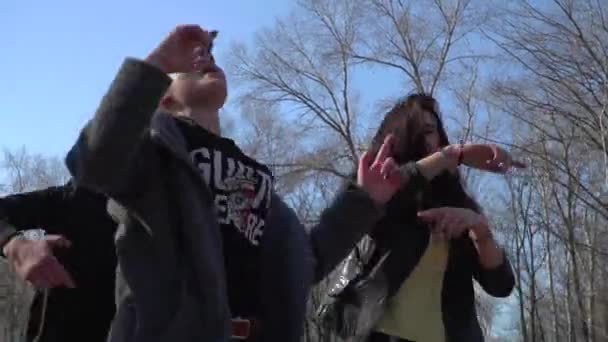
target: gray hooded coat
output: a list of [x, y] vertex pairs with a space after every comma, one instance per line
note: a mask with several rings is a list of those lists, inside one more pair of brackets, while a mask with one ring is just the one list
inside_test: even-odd
[[[158, 102], [172, 81], [167, 75], [144, 62], [128, 58], [123, 64], [92, 119], [87, 123], [66, 159], [67, 166], [78, 184], [111, 197], [108, 207], [110, 213], [119, 224], [116, 239], [118, 262], [116, 296], [117, 312], [109, 337], [110, 342], [170, 342], [230, 341], [230, 315], [227, 298], [221, 236], [210, 191], [190, 159], [184, 139], [170, 115], [156, 111]], [[261, 341], [299, 341], [302, 331], [308, 291], [313, 282], [322, 278], [339, 263], [382, 216], [381, 211], [363, 190], [354, 188], [340, 194], [331, 206], [324, 211], [319, 224], [307, 232], [292, 211], [278, 196], [274, 194], [262, 242], [261, 272], [262, 324]]]

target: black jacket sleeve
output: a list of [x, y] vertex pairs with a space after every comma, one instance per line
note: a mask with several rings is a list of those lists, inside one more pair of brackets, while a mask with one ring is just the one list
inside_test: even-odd
[[[295, 212], [290, 208], [277, 196], [273, 197], [272, 212], [277, 211], [281, 214], [270, 215], [276, 219], [267, 221], [267, 226], [270, 227], [278, 223], [281, 227], [290, 226], [292, 233], [289, 238], [282, 234], [284, 240], [297, 247], [299, 253], [290, 253], [296, 258], [306, 259], [308, 266], [313, 270], [315, 283], [324, 279], [340, 262], [344, 260], [365, 234], [370, 232], [383, 215], [383, 209], [377, 205], [365, 191], [357, 186], [350, 186], [345, 191], [341, 191], [330, 206], [323, 211], [317, 224], [309, 229], [308, 234], [302, 234], [297, 232], [306, 232], [306, 229], [299, 220]], [[282, 217], [282, 220], [277, 220], [276, 217]]]
[[342, 191], [328, 208], [324, 210], [320, 218], [320, 222], [307, 233], [294, 211], [290, 208], [275, 194], [272, 200], [272, 208], [269, 214], [262, 244], [262, 264], [260, 268], [261, 275], [262, 317], [264, 324], [262, 341], [298, 341], [303, 331], [303, 326], [306, 310], [306, 300], [310, 287], [316, 282], [320, 281], [340, 263], [363, 237], [367, 233], [373, 228], [382, 215], [382, 211], [364, 191], [356, 186], [351, 186], [346, 191]]
[[261, 341], [274, 342], [299, 342], [303, 333], [308, 294], [313, 278], [313, 269], [314, 261], [308, 236], [295, 214], [278, 196], [274, 195], [272, 201], [273, 205], [269, 215], [261, 244], [260, 286], [261, 292], [261, 319], [263, 323]]
[[162, 96], [171, 83], [170, 77], [154, 67], [136, 59], [128, 58], [123, 64], [105, 96], [103, 98], [94, 116], [82, 130], [76, 143], [68, 154], [66, 160], [67, 166], [77, 183], [94, 191], [114, 197], [121, 197], [126, 193], [133, 194], [141, 183], [146, 179], [143, 175], [147, 174], [145, 162], [151, 159], [146, 157], [154, 150], [147, 135], [152, 117]]
[[[341, 262], [345, 259], [365, 234], [371, 233], [384, 214], [387, 209], [383, 206], [378, 206], [368, 194], [353, 181], [357, 176], [353, 174], [350, 181], [346, 183], [343, 190], [339, 192], [333, 203], [322, 212], [319, 223], [311, 229], [310, 234], [315, 261], [315, 282], [321, 281]], [[414, 198], [416, 193], [428, 186], [428, 182], [420, 172], [413, 161], [401, 168], [401, 172], [405, 172], [411, 181], [397, 194], [403, 194], [397, 199], [408, 198]]]
[[[50, 187], [45, 189], [17, 194], [10, 195], [0, 199], [0, 246], [3, 246], [14, 232], [24, 230], [37, 228], [50, 229], [47, 227], [55, 227], [60, 228], [62, 220], [66, 217], [68, 209], [67, 203], [73, 190], [72, 186], [68, 184], [62, 186]], [[59, 231], [49, 231], [52, 233], [63, 233]]]
[[344, 191], [340, 192], [331, 205], [322, 212], [319, 223], [310, 229], [310, 238], [315, 261], [315, 282], [320, 281], [330, 273], [352, 250], [365, 234], [370, 232], [383, 215], [383, 209], [375, 203], [372, 199], [364, 190], [357, 186], [350, 186]]
[[479, 283], [486, 293], [494, 297], [508, 297], [511, 293], [515, 285], [515, 277], [510, 263], [503, 249], [503, 262], [495, 268], [491, 269], [486, 269], [480, 264], [479, 255], [476, 248], [472, 246], [473, 255], [472, 256], [473, 260], [470, 261], [473, 266], [473, 278]]
[[[323, 210], [318, 223], [309, 229], [306, 241], [301, 242], [308, 244], [310, 248], [314, 271], [314, 281], [318, 282], [322, 280], [342, 262], [362, 238], [373, 229], [384, 214], [384, 209], [376, 204], [368, 194], [357, 185], [349, 183], [344, 190], [340, 191], [330, 206]], [[276, 196], [272, 203], [277, 203], [277, 209], [288, 212], [287, 216], [290, 220], [284, 221], [298, 226], [300, 230], [305, 231], [305, 227], [300, 222], [295, 212]]]

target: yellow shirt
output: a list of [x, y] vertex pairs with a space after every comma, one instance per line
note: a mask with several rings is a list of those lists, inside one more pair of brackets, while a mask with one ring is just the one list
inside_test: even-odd
[[445, 333], [442, 316], [441, 301], [444, 273], [447, 266], [448, 252], [448, 242], [444, 240], [436, 240], [431, 236], [430, 242], [419, 262], [410, 275], [402, 285], [394, 297], [389, 300], [386, 310], [378, 325], [376, 330], [385, 334], [418, 342], [445, 342]]

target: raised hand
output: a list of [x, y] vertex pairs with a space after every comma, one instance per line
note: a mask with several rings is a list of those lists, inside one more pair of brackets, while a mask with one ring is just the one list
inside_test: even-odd
[[187, 73], [199, 71], [201, 67], [210, 63], [209, 47], [211, 43], [211, 34], [197, 25], [179, 25], [164, 38], [161, 42], [146, 59], [147, 62], [157, 67], [166, 73]]
[[418, 218], [422, 221], [431, 225], [431, 230], [434, 235], [441, 239], [450, 239], [458, 237], [470, 229], [478, 236], [488, 235], [489, 230], [487, 221], [484, 216], [477, 213], [472, 210], [464, 208], [446, 207], [442, 207], [425, 210], [418, 213]]
[[385, 205], [400, 187], [401, 180], [397, 171], [398, 167], [394, 160], [390, 155], [395, 139], [392, 135], [388, 135], [385, 140], [374, 159], [373, 159], [369, 152], [365, 152], [361, 157], [358, 164], [357, 181], [358, 185], [364, 189], [376, 203]]
[[523, 163], [512, 159], [511, 155], [506, 151], [496, 145], [489, 145], [493, 153], [492, 159], [486, 161], [487, 166], [484, 170], [497, 173], [505, 173], [512, 168], [524, 168], [527, 166]]
[[4, 253], [20, 278], [31, 283], [35, 287], [39, 289], [44, 289], [58, 287], [63, 287], [74, 288], [75, 286], [73, 279], [53, 254], [53, 249], [58, 248], [67, 248], [72, 244], [68, 240], [61, 236], [55, 235], [47, 235], [44, 239], [36, 241], [14, 238], [4, 246]]
[[497, 145], [491, 144], [468, 144], [464, 145], [450, 145], [443, 148], [443, 151], [450, 160], [454, 162], [454, 168], [461, 157], [464, 165], [481, 170], [490, 172], [503, 174], [514, 168], [523, 168], [527, 167], [524, 163], [514, 160], [508, 152]]

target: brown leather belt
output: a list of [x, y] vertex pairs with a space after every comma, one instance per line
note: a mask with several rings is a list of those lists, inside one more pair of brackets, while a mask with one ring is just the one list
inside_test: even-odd
[[231, 320], [232, 330], [232, 339], [242, 340], [246, 340], [256, 335], [256, 334], [259, 329], [259, 323], [257, 320], [251, 319], [234, 318]]

